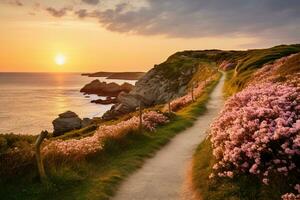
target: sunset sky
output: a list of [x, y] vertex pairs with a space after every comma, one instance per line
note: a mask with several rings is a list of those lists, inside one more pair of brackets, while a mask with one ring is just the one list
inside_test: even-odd
[[[248, 1], [236, 0], [124, 0], [39, 0], [0, 0], [0, 71], [9, 72], [82, 72], [105, 71], [147, 71], [155, 64], [163, 62], [169, 55], [178, 51], [192, 49], [242, 49], [268, 47], [284, 43], [300, 43], [300, 0], [252, 0]], [[63, 63], [57, 64], [57, 58]]]

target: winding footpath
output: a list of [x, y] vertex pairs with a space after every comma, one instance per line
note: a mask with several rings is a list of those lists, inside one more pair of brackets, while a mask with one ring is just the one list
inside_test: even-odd
[[187, 193], [184, 188], [186, 180], [186, 174], [193, 154], [196, 148], [207, 135], [207, 131], [211, 123], [223, 106], [223, 99], [222, 90], [224, 82], [224, 74], [221, 79], [211, 94], [210, 99], [207, 104], [207, 110], [203, 115], [198, 118], [193, 127], [186, 130], [179, 134], [174, 138], [152, 158], [146, 161], [142, 168], [138, 170], [126, 180], [122, 184], [113, 200], [174, 200], [181, 199], [190, 200], [192, 195]]

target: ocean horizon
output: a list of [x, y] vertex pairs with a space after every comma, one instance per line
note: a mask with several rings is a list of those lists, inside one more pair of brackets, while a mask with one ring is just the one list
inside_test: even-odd
[[40, 133], [43, 130], [53, 131], [52, 122], [60, 113], [70, 110], [78, 114], [82, 118], [102, 117], [103, 113], [110, 109], [111, 105], [102, 105], [90, 103], [91, 100], [102, 98], [96, 95], [84, 95], [79, 91], [84, 85], [95, 79], [108, 82], [115, 82], [120, 84], [128, 82], [134, 85], [135, 81], [106, 79], [106, 77], [91, 77], [81, 76], [81, 73], [73, 72], [51, 73], [53, 72], [0, 72], [0, 103], [1, 107], [0, 112], [0, 133], [9, 133], [35, 135]]

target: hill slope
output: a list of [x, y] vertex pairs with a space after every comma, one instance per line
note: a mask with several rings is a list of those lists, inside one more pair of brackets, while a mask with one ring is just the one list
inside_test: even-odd
[[244, 51], [230, 51], [214, 50], [192, 51], [186, 51], [178, 52], [172, 55], [164, 62], [155, 66], [141, 78], [140, 78], [136, 84], [135, 89], [128, 94], [121, 94], [118, 99], [119, 101], [118, 105], [113, 106], [111, 110], [104, 114], [104, 119], [111, 119], [135, 110], [141, 99], [143, 106], [152, 106], [158, 104], [165, 103], [171, 99], [184, 95], [189, 89], [193, 83], [205, 80], [206, 79], [216, 73], [216, 69], [219, 67], [224, 70], [229, 70], [225, 87], [228, 95], [231, 95], [245, 87], [254, 72], [264, 65], [284, 56], [300, 52], [300, 47], [299, 43], [294, 45], [283, 45], [274, 47], [267, 49], [256, 49]]

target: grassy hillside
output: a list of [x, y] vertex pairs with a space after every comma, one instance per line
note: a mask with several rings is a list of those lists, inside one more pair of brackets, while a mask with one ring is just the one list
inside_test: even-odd
[[[257, 69], [261, 68], [264, 64], [269, 63], [279, 58], [292, 54], [300, 52], [300, 47], [299, 43], [294, 45], [283, 45], [274, 47], [267, 49], [247, 50], [249, 51], [235, 52], [225, 53], [222, 57], [222, 59], [228, 59], [232, 62], [236, 63], [236, 67], [228, 72], [224, 90], [227, 96], [229, 96], [243, 89], [251, 78], [253, 74]], [[289, 74], [289, 71], [284, 72]]]
[[169, 57], [165, 62], [161, 64], [156, 66], [156, 67], [160, 72], [162, 74], [169, 79], [173, 80], [180, 76], [183, 73], [190, 69], [194, 66], [198, 66], [205, 67], [208, 73], [202, 73], [201, 76], [194, 76], [197, 77], [205, 77], [210, 75], [211, 66], [220, 65], [223, 61], [227, 61], [233, 64], [234, 68], [227, 72], [227, 80], [225, 86], [225, 93], [229, 96], [243, 89], [251, 78], [254, 72], [261, 68], [265, 64], [270, 63], [279, 58], [300, 52], [300, 44], [293, 44], [291, 45], [284, 45], [276, 46], [271, 48], [263, 49], [253, 49], [245, 51], [230, 51], [214, 50], [192, 51], [186, 51], [178, 52]]

